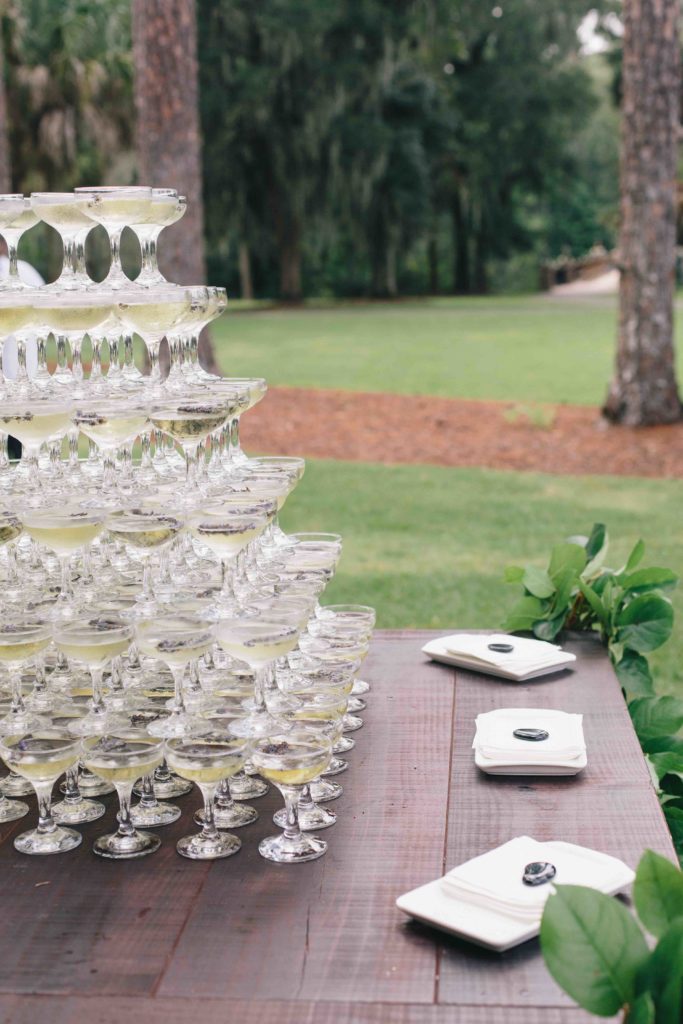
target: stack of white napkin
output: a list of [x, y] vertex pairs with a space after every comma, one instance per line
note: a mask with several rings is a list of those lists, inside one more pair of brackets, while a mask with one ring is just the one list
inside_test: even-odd
[[[587, 766], [586, 749], [582, 725], [582, 715], [549, 709], [502, 708], [477, 716], [476, 730], [472, 746], [475, 752], [475, 763], [482, 770], [490, 774], [538, 775], [573, 775]], [[527, 728], [545, 730], [548, 734], [547, 739], [536, 741], [514, 737], [514, 730]]]
[[[576, 845], [559, 841], [538, 842], [527, 836], [520, 836], [453, 869], [441, 879], [442, 890], [446, 894], [460, 901], [523, 923], [539, 924], [546, 900], [554, 890], [553, 883], [588, 886], [608, 894], [614, 893], [630, 884], [635, 876], [632, 870], [621, 861], [605, 854]], [[531, 887], [522, 881], [525, 866], [533, 862], [549, 862], [557, 869], [553, 882]]]
[[[489, 634], [459, 633], [429, 641], [421, 650], [434, 660], [515, 681], [522, 681], [534, 678], [569, 667], [577, 657], [548, 642], [504, 634]], [[509, 651], [492, 651], [490, 645], [512, 647]]]

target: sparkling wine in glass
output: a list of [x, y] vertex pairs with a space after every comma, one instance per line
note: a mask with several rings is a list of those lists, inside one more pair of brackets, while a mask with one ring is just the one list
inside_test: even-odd
[[102, 284], [107, 288], [118, 289], [131, 287], [131, 279], [124, 273], [120, 258], [120, 242], [123, 229], [128, 225], [142, 222], [150, 216], [152, 201], [152, 188], [138, 186], [130, 187], [82, 187], [75, 189], [78, 207], [84, 215], [103, 226], [109, 235], [111, 262], [109, 273]]
[[31, 206], [39, 220], [51, 226], [59, 233], [63, 246], [63, 261], [61, 275], [48, 287], [61, 292], [68, 290], [84, 290], [91, 283], [86, 271], [85, 260], [85, 241], [96, 222], [83, 212], [77, 195], [72, 192], [59, 193], [33, 192], [31, 196]]

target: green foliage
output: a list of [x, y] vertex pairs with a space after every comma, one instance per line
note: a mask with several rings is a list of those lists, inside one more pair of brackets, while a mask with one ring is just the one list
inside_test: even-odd
[[622, 903], [593, 889], [580, 886], [558, 885], [546, 903], [541, 925], [541, 946], [546, 966], [560, 986], [583, 1008], [599, 1016], [612, 1016], [621, 1010], [629, 1024], [678, 1024], [683, 1010], [683, 873], [664, 858], [648, 849], [639, 863], [633, 888], [634, 903], [642, 925], [659, 940], [651, 953], [639, 924]]

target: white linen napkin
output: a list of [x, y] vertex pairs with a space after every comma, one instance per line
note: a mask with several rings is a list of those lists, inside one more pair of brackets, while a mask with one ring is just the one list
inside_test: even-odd
[[[476, 716], [476, 730], [472, 745], [487, 759], [508, 764], [539, 764], [546, 765], [576, 759], [585, 753], [586, 749], [582, 725], [583, 716], [552, 709], [502, 708]], [[514, 737], [514, 730], [525, 727], [543, 729], [549, 733], [547, 740], [531, 741]]]
[[[492, 665], [502, 669], [513, 669], [517, 671], [531, 671], [535, 668], [554, 663], [561, 648], [548, 642], [504, 634], [470, 634], [464, 633], [455, 635], [449, 639], [447, 650], [454, 655], [463, 655], [474, 660], [481, 661], [483, 665]], [[512, 652], [496, 652], [489, 649], [490, 644], [504, 644], [513, 646]]]
[[526, 885], [521, 879], [526, 865], [536, 861], [552, 863], [556, 869], [554, 881], [560, 884], [585, 885], [604, 892], [614, 892], [633, 881], [634, 874], [621, 860], [580, 846], [559, 841], [538, 842], [527, 836], [520, 836], [451, 870], [441, 880], [444, 894], [521, 921], [540, 922], [545, 902], [554, 890], [552, 882], [537, 886]]

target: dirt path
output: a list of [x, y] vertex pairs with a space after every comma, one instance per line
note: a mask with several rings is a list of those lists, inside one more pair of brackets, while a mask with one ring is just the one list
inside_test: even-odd
[[594, 408], [571, 406], [537, 407], [515, 403], [289, 388], [271, 388], [265, 400], [244, 418], [242, 432], [245, 450], [357, 461], [469, 466], [549, 472], [559, 474], [603, 474], [683, 478], [683, 425], [637, 429], [606, 426]]

